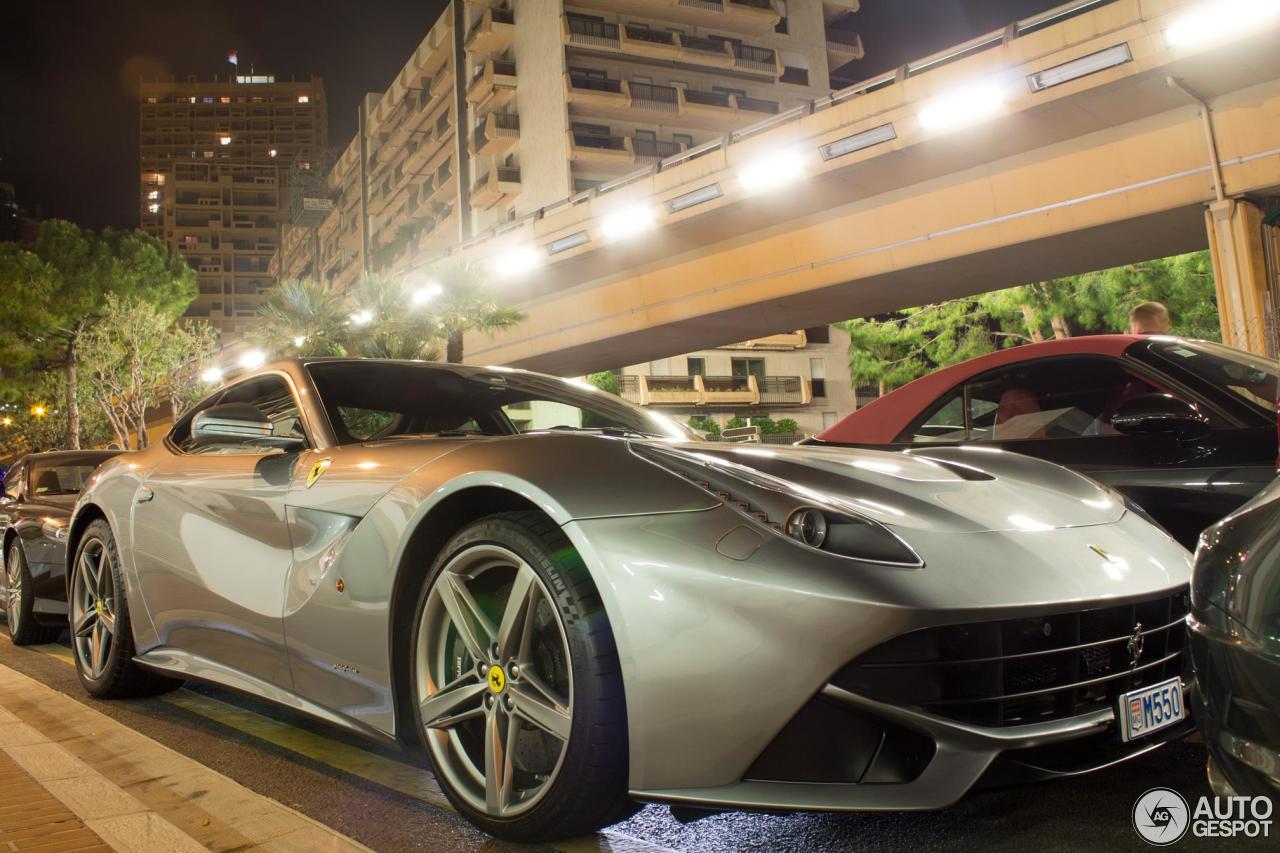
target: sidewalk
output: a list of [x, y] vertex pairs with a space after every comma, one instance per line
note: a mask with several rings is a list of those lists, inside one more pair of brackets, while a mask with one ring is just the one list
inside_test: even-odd
[[0, 666], [0, 852], [21, 851], [117, 850], [132, 853], [203, 851], [323, 851], [327, 853], [363, 853], [367, 848], [285, 806], [260, 795], [142, 735], [79, 702], [6, 667]]

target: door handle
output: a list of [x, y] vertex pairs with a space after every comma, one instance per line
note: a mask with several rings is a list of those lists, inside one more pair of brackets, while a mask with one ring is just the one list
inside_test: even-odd
[[135, 503], [139, 504], [151, 501], [154, 497], [154, 491], [149, 487], [143, 486], [138, 489], [135, 499]]

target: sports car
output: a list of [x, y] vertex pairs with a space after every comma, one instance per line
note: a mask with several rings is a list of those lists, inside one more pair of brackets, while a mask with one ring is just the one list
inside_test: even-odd
[[8, 470], [0, 500], [0, 554], [5, 570], [1, 579], [0, 598], [3, 602], [11, 641], [17, 645], [54, 642], [67, 627], [66, 581], [64, 575], [67, 522], [79, 491], [99, 464], [120, 452], [113, 450], [86, 450], [29, 454], [18, 459]]
[[888, 449], [976, 443], [1029, 455], [1076, 469], [1123, 492], [1189, 549], [1194, 549], [1200, 532], [1256, 495], [1276, 475], [1278, 362], [1214, 343], [1161, 336], [1098, 335], [1043, 342], [1002, 350], [937, 371], [872, 402], [816, 436], [808, 443]]
[[975, 786], [1081, 773], [1155, 748], [1189, 729], [1182, 654], [1190, 555], [1103, 485], [1049, 463], [988, 449], [951, 449], [905, 454], [822, 448], [766, 448], [698, 442], [669, 420], [579, 382], [506, 368], [347, 359], [287, 360], [238, 378], [179, 419], [164, 442], [100, 468], [77, 503], [68, 547], [73, 654], [83, 686], [97, 697], [127, 697], [171, 689], [188, 677], [243, 690], [381, 740], [425, 748], [448, 798], [474, 824], [503, 839], [536, 840], [576, 835], [606, 825], [645, 800], [708, 810], [913, 810], [946, 807]]

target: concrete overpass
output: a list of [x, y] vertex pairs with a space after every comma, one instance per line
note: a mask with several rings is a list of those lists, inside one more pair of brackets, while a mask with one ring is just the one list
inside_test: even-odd
[[[1258, 349], [1267, 297], [1260, 211], [1246, 200], [1280, 195], [1280, 15], [1261, 15], [1242, 31], [1203, 39], [1222, 19], [1186, 20], [1207, 5], [1196, 0], [1081, 2], [840, 93], [803, 109], [552, 207], [458, 248], [466, 255], [528, 269], [504, 282], [530, 319], [508, 335], [468, 340], [468, 359], [571, 374], [676, 354], [695, 346], [708, 346], [1196, 249], [1213, 244], [1228, 338]], [[754, 193], [740, 177], [763, 157], [766, 177], [787, 185]], [[610, 227], [643, 222], [649, 210], [655, 226], [629, 240], [609, 239]], [[1106, 66], [1089, 75], [1058, 82], [1096, 64]], [[851, 154], [823, 148], [850, 139]], [[1196, 95], [1212, 104], [1207, 125]], [[1259, 10], [1272, 0], [1241, 4]]]

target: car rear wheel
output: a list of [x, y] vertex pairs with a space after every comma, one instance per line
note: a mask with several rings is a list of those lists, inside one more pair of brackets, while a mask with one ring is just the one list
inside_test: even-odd
[[16, 540], [11, 545], [7, 554], [5, 575], [6, 587], [6, 615], [11, 641], [15, 645], [25, 645], [51, 643], [57, 640], [63, 630], [59, 627], [43, 626], [37, 622], [34, 612], [34, 583], [21, 546]]
[[96, 698], [124, 698], [153, 695], [181, 687], [182, 681], [152, 673], [134, 662], [135, 651], [119, 556], [114, 537], [106, 521], [100, 519], [91, 523], [78, 543], [72, 571], [69, 610], [73, 654], [80, 680], [87, 691]]
[[625, 816], [634, 807], [626, 797], [627, 754], [625, 704], [614, 638], [598, 594], [579, 555], [554, 523], [537, 513], [506, 513], [482, 519], [461, 530], [440, 553], [422, 588], [415, 617], [412, 680], [416, 723], [444, 791], [458, 810], [476, 826], [500, 838], [529, 842], [588, 833]]

